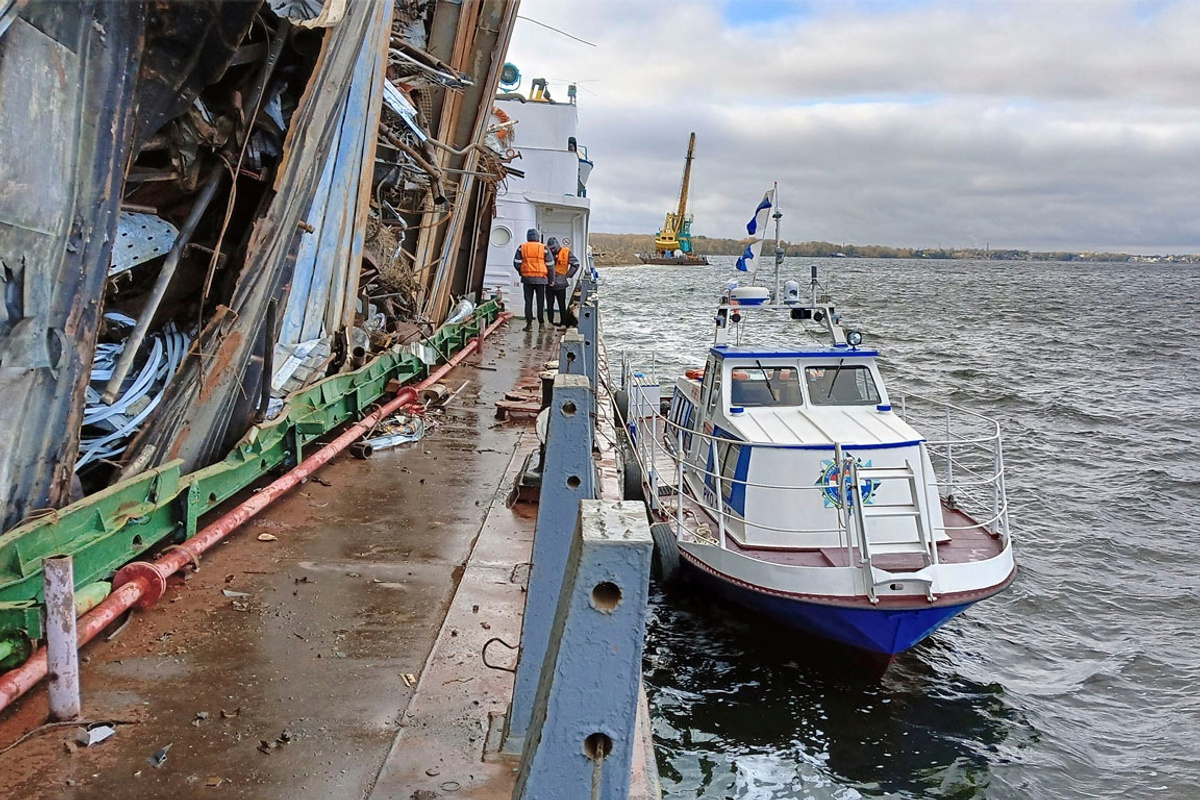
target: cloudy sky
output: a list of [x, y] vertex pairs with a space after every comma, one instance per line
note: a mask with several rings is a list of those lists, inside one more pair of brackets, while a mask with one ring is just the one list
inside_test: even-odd
[[596, 163], [589, 186], [596, 232], [655, 232], [677, 199], [689, 131], [698, 133], [689, 209], [695, 214], [694, 233], [737, 239], [764, 189], [779, 181], [786, 239], [922, 247], [977, 247], [1140, 252], [1200, 252], [1200, 0], [521, 0], [520, 15], [593, 43], [591, 47], [525, 19], [518, 20], [509, 57], [523, 72], [522, 92], [533, 77], [547, 77], [556, 99], [565, 99], [567, 82], [579, 84], [580, 139]]

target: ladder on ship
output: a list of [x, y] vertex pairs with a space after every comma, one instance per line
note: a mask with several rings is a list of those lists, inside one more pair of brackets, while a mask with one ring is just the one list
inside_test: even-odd
[[[849, 499], [857, 529], [861, 561], [869, 576], [867, 591], [871, 603], [879, 603], [878, 588], [892, 584], [913, 582], [924, 586], [927, 599], [936, 600], [932, 590], [932, 569], [937, 563], [936, 551], [924, 509], [923, 492], [919, 490], [916, 473], [909, 461], [902, 467], [862, 467], [849, 458], [850, 481], [847, 489], [852, 495]], [[907, 490], [908, 500], [904, 501], [864, 505], [862, 487], [864, 481], [875, 483], [902, 483]], [[885, 519], [911, 519], [912, 526], [888, 526], [887, 533], [878, 522]], [[920, 559], [920, 566], [913, 570], [915, 557]]]

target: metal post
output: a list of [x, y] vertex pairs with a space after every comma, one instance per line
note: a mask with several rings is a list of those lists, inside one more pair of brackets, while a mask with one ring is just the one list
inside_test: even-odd
[[839, 528], [839, 539], [841, 540], [844, 531], [844, 544], [847, 556], [847, 563], [853, 563], [853, 541], [850, 529], [850, 514], [845, 502], [844, 482], [841, 472], [844, 461], [841, 443], [835, 442], [834, 447], [834, 460], [837, 485], [837, 516]]
[[726, 546], [726, 539], [725, 512], [723, 502], [723, 492], [721, 470], [721, 465], [718, 459], [714, 459], [714, 472], [712, 476], [715, 488], [718, 517], [719, 545], [723, 550]]
[[585, 357], [583, 336], [577, 330], [569, 330], [561, 336], [560, 345], [559, 368], [560, 373], [576, 375], [586, 375], [584, 364]]
[[76, 617], [72, 557], [68, 555], [45, 558], [42, 563], [45, 601], [45, 631], [47, 643], [47, 663], [49, 679], [49, 708], [51, 718], [56, 721], [66, 721], [78, 718], [81, 710], [79, 682]]
[[682, 533], [683, 529], [683, 507], [684, 455], [682, 451], [683, 445], [683, 430], [681, 424], [677, 429], [677, 437], [678, 446], [676, 454], [676, 511], [677, 535]]
[[598, 305], [593, 301], [580, 305], [579, 333], [584, 337], [584, 369], [593, 390], [595, 390], [596, 382], [598, 357], [599, 313]]
[[637, 701], [641, 676], [648, 586], [653, 547], [642, 502], [584, 500], [581, 504], [549, 648], [547, 652], [513, 798], [517, 800], [562, 800], [566, 798], [590, 798], [594, 800], [627, 800], [636, 734]]
[[951, 410], [949, 406], [946, 406], [946, 449], [947, 471], [947, 500], [951, 502], [953, 508], [954, 494], [954, 486], [953, 467], [951, 433]]
[[541, 489], [517, 671], [502, 749], [507, 752], [518, 752], [529, 727], [538, 681], [551, 639], [551, 630], [567, 565], [568, 555], [581, 501], [595, 497], [595, 469], [592, 457], [594, 396], [586, 378], [582, 375], [560, 374], [555, 381], [547, 432], [545, 467]]

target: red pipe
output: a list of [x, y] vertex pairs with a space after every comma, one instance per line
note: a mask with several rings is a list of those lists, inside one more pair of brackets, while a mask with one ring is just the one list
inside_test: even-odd
[[[133, 562], [120, 569], [114, 578], [112, 592], [106, 599], [78, 620], [77, 641], [80, 648], [131, 608], [143, 609], [154, 605], [165, 591], [167, 577], [190, 563], [198, 563], [200, 555], [269, 505], [371, 429], [376, 423], [401, 407], [415, 402], [418, 392], [440, 379], [480, 346], [484, 338], [513, 316], [504, 311], [494, 323], [483, 330], [454, 356], [415, 387], [403, 387], [387, 404], [358, 422], [284, 475], [202, 530], [182, 545], [172, 548], [153, 562]], [[47, 670], [46, 650], [41, 646], [23, 665], [0, 676], [0, 712], [45, 677]]]

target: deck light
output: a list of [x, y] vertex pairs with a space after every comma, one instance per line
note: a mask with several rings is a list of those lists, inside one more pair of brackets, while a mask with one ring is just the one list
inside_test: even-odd
[[850, 331], [847, 335], [847, 341], [852, 347], [856, 347], [862, 343], [862, 334], [858, 331]]

